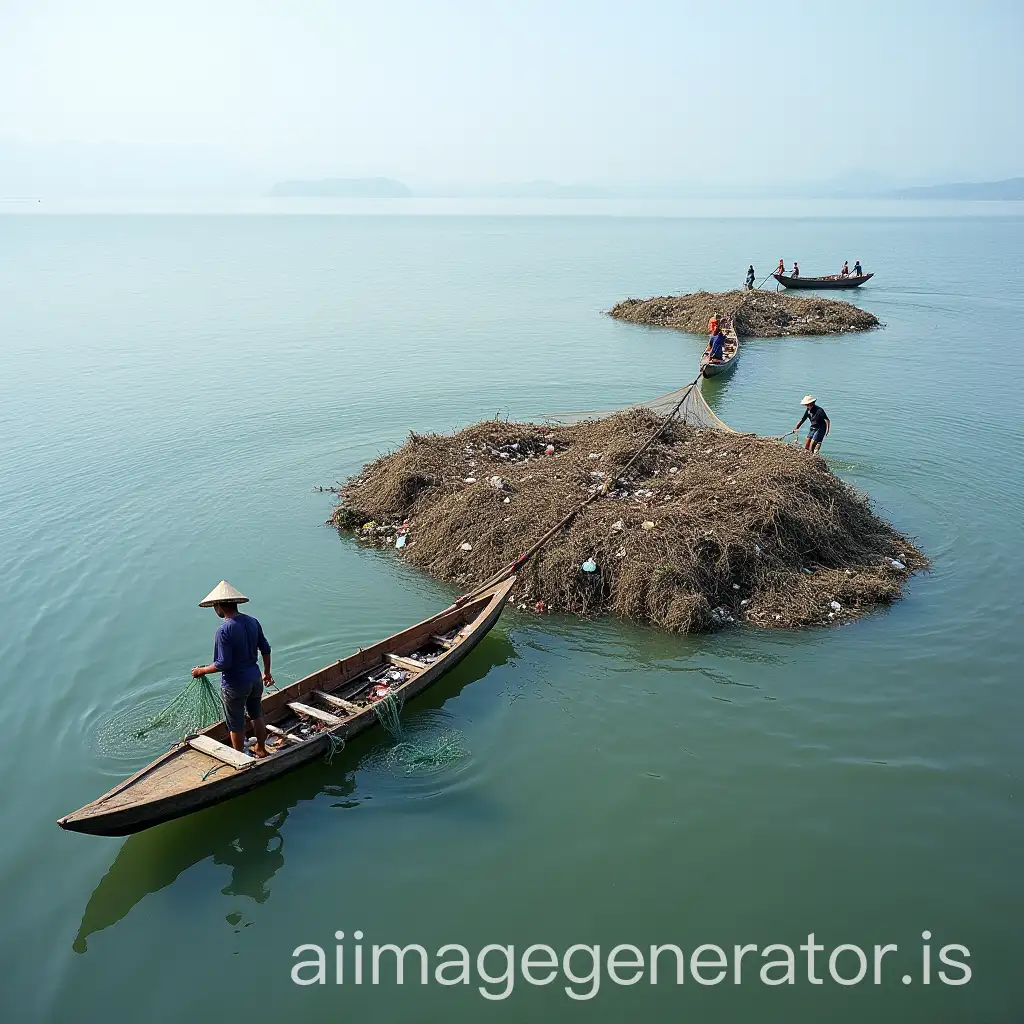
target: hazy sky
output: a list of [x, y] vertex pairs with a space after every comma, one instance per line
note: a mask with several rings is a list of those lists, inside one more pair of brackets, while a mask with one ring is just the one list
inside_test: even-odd
[[1021, 49], [1024, 38], [1024, 0], [841, 2], [633, 2], [336, 0], [0, 0], [0, 158], [27, 163], [53, 143], [74, 142], [78, 154], [115, 142], [129, 164], [139, 150], [202, 173], [247, 177], [388, 175], [412, 183], [548, 180], [605, 183], [813, 181], [864, 168], [905, 180], [987, 179], [1024, 174]]

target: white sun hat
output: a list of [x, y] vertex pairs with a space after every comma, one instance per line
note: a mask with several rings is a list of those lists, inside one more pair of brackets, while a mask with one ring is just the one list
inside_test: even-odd
[[200, 607], [210, 607], [218, 603], [232, 603], [236, 604], [248, 602], [249, 598], [244, 595], [226, 581], [222, 580], [199, 604]]
[[806, 395], [801, 401], [801, 405], [808, 405], [812, 404], [816, 402], [816, 398], [812, 395]]

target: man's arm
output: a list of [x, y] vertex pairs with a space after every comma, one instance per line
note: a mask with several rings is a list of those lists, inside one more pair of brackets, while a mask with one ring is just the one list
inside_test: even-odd
[[263, 674], [263, 681], [267, 684], [273, 684], [274, 682], [271, 672], [271, 647], [264, 634], [260, 624], [257, 644], [262, 657], [264, 669]]
[[195, 667], [192, 671], [193, 678], [195, 677], [223, 671], [230, 663], [230, 650], [226, 646], [222, 644], [219, 630], [215, 638], [214, 651], [214, 660], [208, 665]]
[[827, 436], [830, 431], [830, 420], [826, 415], [825, 419], [826, 429], [825, 436]]
[[800, 426], [809, 418], [809, 414], [806, 409], [802, 418], [798, 422], [793, 431], [799, 430]]

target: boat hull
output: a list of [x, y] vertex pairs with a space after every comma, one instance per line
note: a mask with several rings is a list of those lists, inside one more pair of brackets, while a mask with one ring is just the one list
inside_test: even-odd
[[873, 277], [873, 273], [856, 276], [851, 275], [844, 278], [837, 275], [824, 277], [792, 277], [776, 273], [772, 275], [780, 285], [788, 289], [823, 290], [843, 290], [856, 288], [861, 286]]
[[[328, 754], [332, 749], [379, 723], [372, 703], [339, 724], [239, 769], [218, 761], [182, 742], [104, 795], [57, 821], [66, 830], [101, 836], [125, 836], [217, 804], [255, 788]], [[263, 698], [264, 716], [270, 724], [289, 714], [288, 705], [317, 691], [331, 692], [365, 676], [370, 671], [385, 664], [388, 655], [411, 650], [431, 636], [463, 623], [464, 636], [447, 652], [393, 692], [404, 702], [416, 697], [465, 658], [498, 621], [516, 577], [511, 577], [460, 607], [455, 606]], [[228, 738], [223, 720], [199, 734], [223, 743]], [[141, 788], [148, 790], [145, 799], [132, 800], [132, 793]], [[188, 772], [188, 785], [174, 781], [184, 772]], [[163, 776], [168, 780], [162, 794], [157, 783]]]

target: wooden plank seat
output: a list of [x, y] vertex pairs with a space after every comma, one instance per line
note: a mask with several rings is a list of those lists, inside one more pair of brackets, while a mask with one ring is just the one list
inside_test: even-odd
[[267, 723], [266, 726], [268, 732], [274, 736], [281, 738], [294, 744], [301, 745], [304, 741], [302, 737], [296, 736], [274, 725]]
[[390, 653], [385, 655], [386, 660], [397, 667], [412, 671], [421, 672], [426, 669], [429, 665], [395, 654]]
[[350, 714], [357, 714], [362, 713], [366, 709], [352, 702], [325, 692], [318, 690], [314, 690], [313, 694], [331, 706], [344, 710]]
[[289, 702], [288, 707], [297, 714], [314, 719], [330, 726], [337, 726], [342, 724], [343, 720], [337, 716], [328, 712], [297, 702]]
[[258, 759], [251, 755], [241, 752], [206, 735], [201, 734], [191, 738], [188, 742], [190, 747], [236, 768], [247, 768]]

